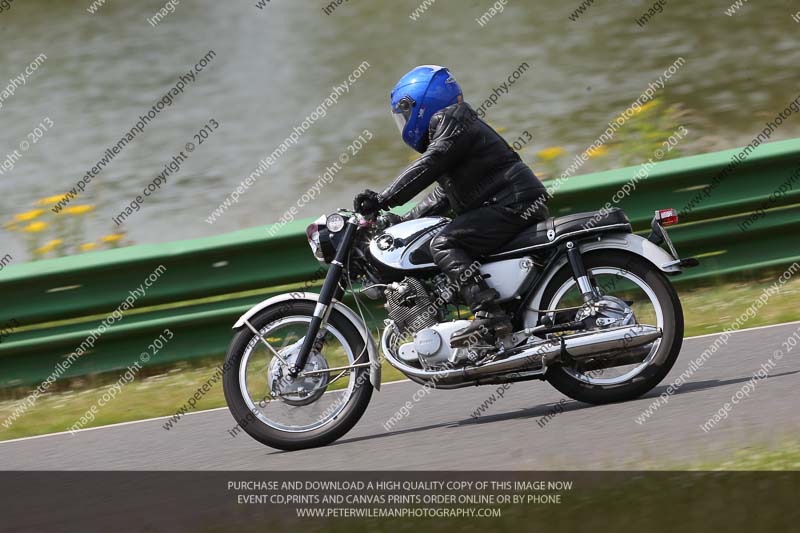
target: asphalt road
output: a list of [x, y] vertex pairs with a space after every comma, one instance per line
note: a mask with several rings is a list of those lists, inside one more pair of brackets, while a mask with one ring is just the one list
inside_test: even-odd
[[[374, 395], [365, 416], [347, 436], [324, 448], [288, 453], [266, 448], [242, 433], [233, 438], [227, 431], [235, 425], [226, 408], [187, 416], [169, 432], [163, 429], [164, 420], [149, 420], [69, 434], [59, 434], [0, 443], [0, 470], [359, 470], [363, 469], [416, 470], [620, 469], [679, 465], [727, 456], [746, 447], [777, 445], [783, 438], [800, 436], [800, 418], [797, 414], [797, 386], [800, 370], [800, 345], [785, 354], [765, 378], [751, 384], [752, 392], [733, 407], [728, 417], [706, 433], [700, 426], [737, 393], [778, 350], [786, 352], [785, 340], [800, 328], [800, 322], [738, 332], [642, 425], [634, 421], [701, 352], [714, 342], [716, 335], [686, 339], [681, 355], [668, 378], [643, 398], [622, 404], [591, 406], [566, 399], [547, 384], [535, 381], [515, 384], [477, 420], [470, 415], [498, 387], [489, 386], [448, 391], [433, 391], [412, 406], [411, 413], [389, 432], [382, 426], [420, 387], [408, 381], [389, 384]], [[536, 422], [561, 402], [564, 410], [542, 427]]]

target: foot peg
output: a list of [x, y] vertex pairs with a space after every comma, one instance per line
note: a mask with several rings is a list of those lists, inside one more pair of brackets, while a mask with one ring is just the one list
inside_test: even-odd
[[508, 317], [504, 314], [495, 316], [483, 314], [479, 312], [469, 326], [453, 333], [450, 340], [450, 346], [453, 348], [468, 347], [472, 345], [483, 344], [493, 345], [497, 337], [501, 337], [512, 333], [513, 327]]

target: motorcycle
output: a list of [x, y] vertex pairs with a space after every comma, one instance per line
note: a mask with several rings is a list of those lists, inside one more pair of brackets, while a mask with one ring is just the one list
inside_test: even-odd
[[[677, 359], [683, 339], [684, 324], [681, 303], [668, 278], [698, 264], [695, 258], [680, 259], [665, 227], [678, 223], [675, 209], [656, 210], [648, 237], [635, 235], [625, 212], [618, 208], [551, 218], [525, 229], [504, 246], [473, 263], [499, 295], [499, 303], [512, 319], [513, 331], [498, 338], [479, 336], [460, 347], [450, 347], [450, 335], [468, 325], [471, 318], [459, 295], [459, 287], [436, 268], [428, 244], [450, 220], [443, 217], [428, 217], [393, 224], [391, 216], [366, 216], [343, 208], [312, 223], [305, 232], [315, 258], [328, 269], [319, 293], [297, 292], [274, 296], [254, 306], [238, 319], [225, 361], [224, 392], [229, 409], [241, 428], [259, 442], [278, 449], [294, 450], [327, 445], [347, 433], [364, 413], [374, 390], [380, 390], [382, 360], [418, 384], [442, 390], [543, 379], [570, 398], [591, 404], [627, 401], [647, 393], [665, 377]], [[374, 338], [369, 325], [378, 322], [364, 299], [384, 300], [387, 316]], [[354, 302], [350, 307], [343, 302], [346, 295]]]

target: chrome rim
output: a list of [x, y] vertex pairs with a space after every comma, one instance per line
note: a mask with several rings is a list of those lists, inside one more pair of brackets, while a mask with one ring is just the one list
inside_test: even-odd
[[[298, 405], [295, 400], [283, 402], [280, 396], [275, 395], [269, 377], [274, 370], [276, 357], [272, 349], [287, 360], [291, 355], [290, 351], [298, 349], [303, 337], [301, 333], [306, 332], [311, 319], [307, 316], [289, 316], [269, 323], [259, 330], [259, 336], [254, 335], [246, 347], [238, 369], [238, 377], [240, 393], [253, 418], [275, 429], [287, 432], [307, 432], [323, 427], [336, 419], [347, 405], [353, 393], [356, 383], [354, 373], [347, 371], [333, 373], [323, 381], [328, 390], [316, 396], [311, 403]], [[310, 362], [323, 358], [323, 365], [316, 365], [330, 368], [354, 365], [354, 355], [343, 334], [329, 323], [325, 328], [326, 339], [319, 356], [309, 358]], [[306, 370], [315, 369], [307, 365]], [[290, 331], [282, 334], [281, 329]], [[294, 325], [294, 332], [288, 328]]]
[[[625, 382], [638, 375], [651, 364], [660, 347], [661, 339], [657, 339], [642, 362], [637, 365], [626, 365], [631, 368], [624, 370], [621, 375], [612, 377], [599, 377], [598, 372], [602, 375], [615, 370], [619, 371], [626, 367], [614, 367], [600, 371], [591, 371], [584, 373], [568, 367], [561, 367], [570, 375], [576, 379], [592, 385], [613, 385]], [[629, 281], [644, 293], [652, 306], [652, 313], [655, 319], [656, 324], [648, 324], [659, 328], [663, 331], [664, 321], [660, 302], [651, 287], [637, 275], [622, 269], [610, 267], [600, 267], [587, 269], [591, 277], [596, 278], [603, 275], [611, 275]], [[576, 288], [577, 284], [573, 278], [569, 278], [555, 293], [547, 309], [557, 309], [559, 305], [572, 288]], [[554, 317], [554, 313], [549, 314], [550, 318]], [[605, 293], [601, 289], [601, 295]]]

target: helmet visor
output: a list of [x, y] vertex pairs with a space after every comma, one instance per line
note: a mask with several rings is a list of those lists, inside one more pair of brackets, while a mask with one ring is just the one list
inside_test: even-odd
[[392, 115], [399, 130], [402, 133], [407, 123], [407, 118], [401, 113], [397, 112], [393, 112]]
[[400, 132], [402, 133], [411, 115], [415, 102], [410, 96], [405, 96], [399, 100], [397, 104], [393, 109], [393, 116]]

